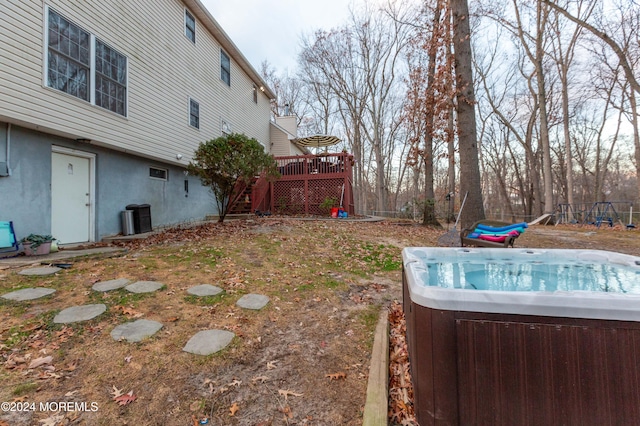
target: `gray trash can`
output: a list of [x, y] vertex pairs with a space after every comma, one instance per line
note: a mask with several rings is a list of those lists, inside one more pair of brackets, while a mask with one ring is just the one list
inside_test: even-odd
[[135, 234], [134, 227], [133, 210], [123, 210], [121, 213], [122, 235], [126, 236]]

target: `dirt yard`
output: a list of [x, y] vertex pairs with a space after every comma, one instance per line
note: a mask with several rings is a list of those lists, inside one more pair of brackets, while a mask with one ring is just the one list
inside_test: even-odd
[[[0, 401], [22, 412], [0, 412], [0, 425], [361, 425], [373, 336], [380, 310], [401, 297], [401, 248], [409, 246], [433, 246], [443, 232], [394, 222], [311, 222], [277, 218], [265, 218], [170, 231], [122, 247], [126, 250], [114, 257], [76, 260], [71, 268], [48, 277], [21, 277], [16, 269], [0, 269], [0, 294], [27, 287], [46, 287], [58, 290], [53, 296], [29, 302], [0, 301]], [[517, 240], [516, 247], [600, 248], [640, 255], [639, 231], [584, 227], [533, 227]], [[230, 346], [211, 356], [198, 356], [181, 351], [188, 339], [200, 330], [227, 329], [236, 335]], [[141, 318], [160, 321], [164, 328], [139, 344], [113, 340], [110, 333], [116, 325]], [[90, 289], [94, 283], [120, 278], [161, 282], [165, 286], [155, 293], [139, 295], [120, 290], [100, 294]], [[103, 302], [108, 310], [94, 320], [64, 326], [52, 323], [53, 316], [66, 307]], [[238, 308], [234, 302], [247, 293], [267, 294], [271, 302], [259, 312]], [[185, 293], [188, 287], [209, 283], [225, 289], [220, 296], [198, 298]]]

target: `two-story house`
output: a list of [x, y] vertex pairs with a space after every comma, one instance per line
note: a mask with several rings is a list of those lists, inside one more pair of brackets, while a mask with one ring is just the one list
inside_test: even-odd
[[121, 231], [121, 212], [130, 204], [149, 204], [154, 226], [196, 220], [217, 212], [210, 190], [184, 171], [199, 143], [234, 131], [258, 139], [269, 152], [273, 135], [280, 137], [285, 133], [270, 121], [270, 100], [274, 94], [199, 0], [160, 0], [141, 2], [122, 0], [5, 0], [0, 11], [0, 221], [13, 221], [18, 238], [30, 233], [51, 234], [63, 243], [90, 242]]

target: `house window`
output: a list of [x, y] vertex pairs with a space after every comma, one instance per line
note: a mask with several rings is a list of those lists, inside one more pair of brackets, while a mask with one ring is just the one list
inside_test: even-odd
[[195, 18], [191, 14], [189, 11], [185, 10], [185, 33], [186, 37], [194, 43], [196, 42], [196, 27]]
[[255, 84], [253, 84], [252, 89], [253, 98], [253, 102], [257, 104], [258, 102], [258, 90]]
[[154, 167], [150, 167], [149, 170], [149, 177], [155, 179], [165, 180], [166, 182], [168, 175], [168, 170], [166, 169], [158, 168]]
[[223, 51], [221, 49], [221, 56], [220, 54], [221, 64], [221, 78], [229, 87], [230, 85], [230, 59], [228, 55]]
[[95, 48], [95, 104], [118, 114], [125, 116], [126, 112], [127, 70], [127, 58], [98, 39], [96, 39]]
[[90, 34], [73, 24], [53, 11], [49, 11], [48, 24], [48, 47], [47, 86], [57, 89], [86, 101], [90, 101]]
[[[85, 31], [49, 8], [47, 24], [47, 40], [48, 54], [45, 66], [46, 83], [48, 87], [54, 88], [123, 116], [127, 116], [127, 57], [110, 47], [93, 35]], [[95, 83], [95, 89], [92, 94], [91, 81]], [[91, 52], [91, 44], [95, 45], [94, 53]]]
[[199, 103], [196, 101], [190, 98], [189, 107], [190, 125], [195, 128], [199, 129], [199, 120], [200, 116], [199, 111]]

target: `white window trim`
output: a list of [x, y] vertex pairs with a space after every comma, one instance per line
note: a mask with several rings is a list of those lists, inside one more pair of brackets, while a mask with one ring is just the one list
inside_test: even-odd
[[[188, 40], [193, 44], [195, 45], [196, 44], [198, 39], [197, 32], [197, 21], [194, 14], [189, 11], [189, 9], [185, 8], [184, 9], [184, 16], [183, 14], [184, 20], [184, 29], [183, 33], [185, 37]], [[194, 39], [196, 40], [192, 40], [188, 37], [186, 32], [187, 28], [187, 14], [188, 14], [193, 18], [194, 22]]]
[[[199, 131], [201, 127], [201, 104], [198, 100], [194, 98], [189, 96], [188, 98], [187, 111], [188, 124], [190, 128], [194, 129]], [[198, 122], [199, 126], [195, 127], [191, 125], [191, 101], [197, 102], [198, 106]]]
[[50, 7], [44, 4], [43, 41], [43, 69], [42, 84], [43, 88], [79, 101], [89, 104], [97, 109], [114, 115], [122, 119], [128, 119], [129, 115], [129, 74], [129, 57], [116, 48], [101, 39], [103, 43], [127, 58], [126, 66], [127, 80], [125, 99], [125, 116], [118, 113], [102, 107], [95, 104], [95, 82], [96, 78], [95, 63], [95, 45], [96, 35], [86, 29], [61, 13], [54, 9], [56, 13], [88, 33], [90, 37], [90, 63], [89, 102], [60, 90], [58, 90], [48, 85], [48, 75], [49, 31], [48, 24]]

